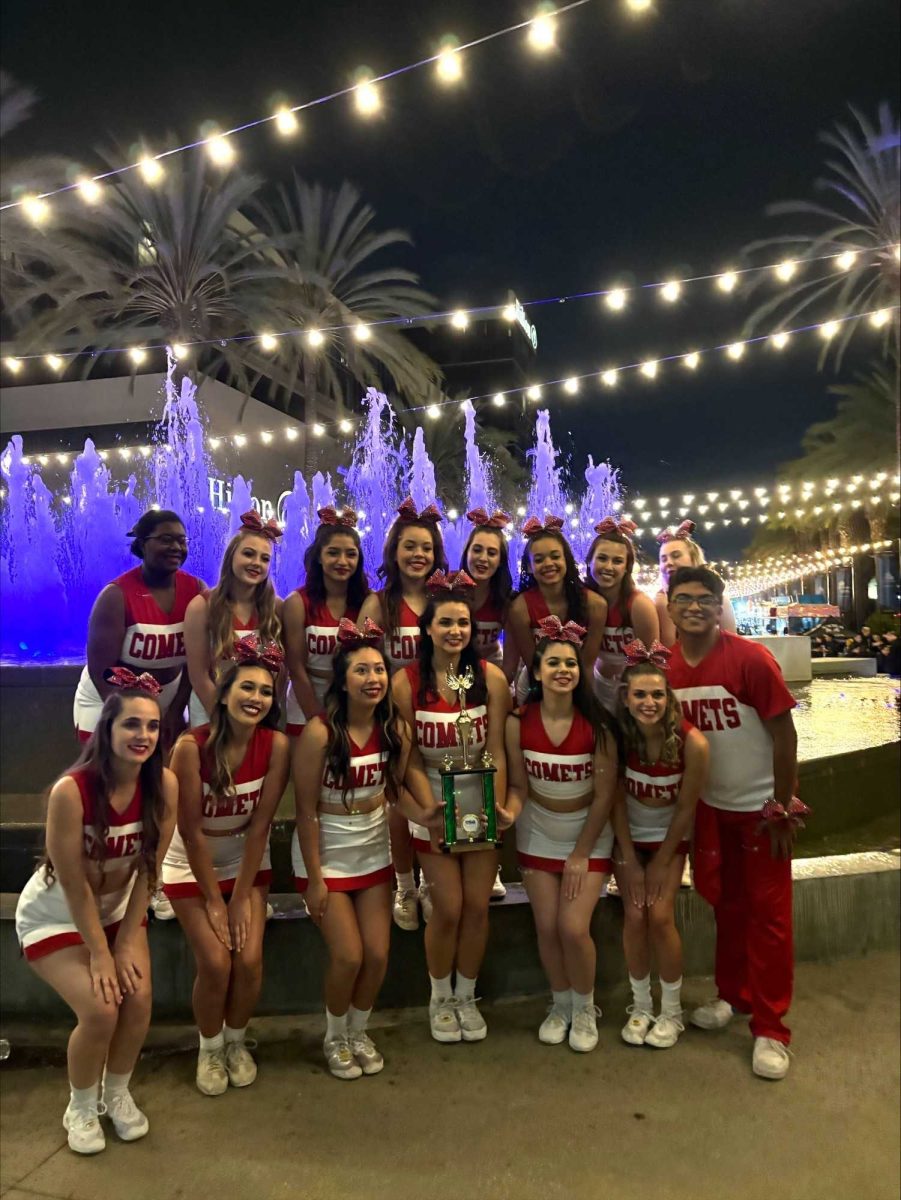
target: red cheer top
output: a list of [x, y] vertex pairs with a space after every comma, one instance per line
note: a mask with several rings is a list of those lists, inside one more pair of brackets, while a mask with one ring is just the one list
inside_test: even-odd
[[[124, 812], [118, 813], [108, 804], [108, 818], [109, 826], [105, 839], [102, 871], [109, 872], [132, 867], [143, 851], [142, 791], [139, 777], [132, 797]], [[80, 793], [83, 815], [83, 844], [86, 857], [95, 861], [100, 859], [100, 847], [94, 827], [97, 794], [96, 789], [97, 778], [95, 772], [86, 767], [69, 772], [69, 777], [74, 780]]]
[[190, 735], [196, 742], [200, 751], [202, 790], [202, 814], [201, 827], [203, 832], [237, 834], [246, 829], [259, 803], [271, 756], [274, 732], [270, 727], [256, 726], [241, 764], [233, 774], [233, 786], [228, 795], [213, 795], [210, 784], [210, 765], [205, 750], [211, 728], [207, 725], [192, 731]]
[[141, 566], [136, 566], [111, 582], [123, 593], [125, 624], [125, 633], [118, 661], [138, 673], [147, 670], [174, 668], [181, 668], [185, 665], [184, 628], [185, 612], [190, 601], [202, 591], [202, 584], [196, 577], [180, 570], [175, 573], [175, 599], [171, 612], [163, 611], [150, 591], [143, 575]]
[[365, 744], [361, 748], [350, 738], [351, 754], [348, 775], [349, 787], [345, 796], [341, 784], [332, 775], [327, 764], [324, 770], [320, 795], [320, 804], [341, 805], [345, 803], [351, 808], [371, 801], [385, 791], [386, 765], [389, 756], [381, 727], [376, 724]]
[[694, 727], [683, 717], [679, 731], [682, 741], [677, 763], [659, 761], [652, 764], [642, 761], [637, 750], [632, 750], [626, 755], [624, 784], [627, 795], [641, 803], [660, 807], [675, 804], [681, 788], [684, 771], [684, 745], [687, 737]]
[[593, 789], [593, 763], [597, 739], [593, 725], [575, 708], [571, 725], [562, 743], [555, 745], [548, 736], [542, 718], [540, 701], [523, 706], [520, 721], [520, 746], [530, 790], [536, 797], [553, 801], [567, 801], [589, 796]]

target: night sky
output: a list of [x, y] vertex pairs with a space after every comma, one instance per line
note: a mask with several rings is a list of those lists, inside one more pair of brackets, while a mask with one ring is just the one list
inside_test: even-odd
[[[528, 52], [519, 33], [468, 53], [464, 87], [441, 90], [427, 69], [382, 85], [387, 110], [378, 121], [361, 122], [345, 99], [305, 114], [303, 136], [286, 144], [265, 128], [241, 137], [241, 163], [274, 179], [291, 171], [333, 185], [349, 177], [376, 208], [381, 225], [406, 228], [416, 241], [404, 260], [445, 304], [499, 303], [511, 287], [523, 300], [718, 270], [735, 262], [744, 243], [788, 229], [763, 213], [769, 202], [809, 197], [825, 153], [815, 138], [854, 103], [872, 117], [879, 100], [898, 101], [898, 0], [659, 0], [655, 17], [629, 18], [617, 0], [596, 0], [559, 20], [558, 51], [543, 58]], [[337, 0], [231, 6], [199, 0], [158, 0], [152, 5], [5, 0], [3, 22], [5, 68], [42, 98], [33, 118], [7, 138], [5, 152], [53, 151], [86, 158], [91, 147], [115, 140], [126, 147], [140, 136], [161, 149], [170, 130], [185, 142], [210, 118], [224, 127], [267, 113], [277, 92], [297, 102], [345, 85], [361, 63], [379, 73], [429, 54], [448, 31], [464, 41], [530, 16], [534, 8], [514, 0]], [[829, 375], [817, 375], [815, 340], [808, 335], [781, 358], [759, 349], [738, 366], [711, 360], [693, 377], [675, 365], [650, 384], [633, 375], [613, 393], [588, 385], [577, 399], [551, 401], [553, 429], [564, 449], [578, 444], [622, 466], [626, 483], [647, 493], [773, 480], [778, 464], [796, 455], [805, 426], [830, 414]], [[565, 375], [726, 342], [739, 334], [747, 306], [696, 283], [675, 312], [647, 293], [620, 316], [609, 315], [595, 299], [537, 309], [539, 376]], [[734, 549], [722, 535], [713, 552]]]

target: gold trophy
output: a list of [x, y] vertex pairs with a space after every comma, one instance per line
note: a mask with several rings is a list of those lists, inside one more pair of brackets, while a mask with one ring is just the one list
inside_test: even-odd
[[450, 754], [446, 757], [440, 769], [445, 826], [442, 850], [451, 853], [494, 848], [498, 845], [495, 803], [494, 777], [497, 769], [487, 748], [481, 755], [478, 763], [470, 762], [473, 720], [466, 708], [466, 693], [473, 686], [474, 678], [472, 668], [468, 667], [461, 676], [449, 669], [446, 674], [446, 685], [459, 697], [460, 713], [455, 723], [463, 763], [456, 766]]

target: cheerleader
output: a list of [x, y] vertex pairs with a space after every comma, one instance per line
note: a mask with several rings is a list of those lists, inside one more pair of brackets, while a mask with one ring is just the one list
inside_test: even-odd
[[150, 959], [146, 933], [146, 911], [161, 857], [173, 833], [178, 791], [174, 775], [164, 767], [160, 731], [160, 684], [148, 673], [137, 675], [122, 667], [111, 669], [105, 683], [106, 697], [92, 736], [75, 765], [54, 784], [48, 796], [45, 856], [20, 895], [16, 910], [16, 934], [29, 967], [71, 1007], [78, 1021], [69, 1039], [67, 1055], [70, 1101], [62, 1119], [72, 1151], [90, 1155], [106, 1148], [99, 1115], [108, 1114], [116, 1133], [124, 1142], [139, 1139], [149, 1131], [149, 1121], [130, 1097], [129, 1082], [149, 1025], [152, 1001]]
[[288, 775], [288, 739], [276, 730], [279, 716], [274, 684], [284, 659], [278, 646], [262, 648], [255, 634], [234, 643], [234, 659], [220, 667], [209, 725], [188, 732], [177, 742], [171, 762], [179, 783], [178, 824], [162, 866], [163, 887], [194, 953], [197, 971], [193, 992], [193, 1008], [200, 1035], [196, 1085], [204, 1095], [220, 1095], [228, 1086], [243, 1087], [253, 1083], [258, 1069], [245, 1044], [246, 1027], [258, 997], [262, 979], [262, 944], [271, 871], [268, 842], [270, 827]]
[[[369, 595], [360, 612], [361, 619], [370, 619], [385, 630], [385, 653], [392, 671], [398, 671], [417, 660], [420, 640], [420, 618], [427, 604], [426, 582], [435, 571], [448, 569], [440, 526], [440, 512], [433, 503], [418, 513], [411, 497], [407, 497], [400, 506], [384, 545], [382, 563], [377, 573], [384, 585], [381, 591]], [[419, 925], [418, 905], [422, 904], [424, 919], [429, 920], [431, 903], [427, 885], [417, 892], [413, 875], [414, 860], [408, 825], [399, 812], [392, 808], [389, 812], [389, 828], [396, 883], [393, 911], [394, 922], [403, 930], [416, 930]]]
[[[428, 582], [429, 599], [420, 621], [421, 637], [418, 661], [394, 675], [391, 688], [401, 714], [414, 731], [415, 743], [406, 778], [422, 777], [424, 763], [426, 780], [436, 801], [441, 800], [440, 766], [448, 759], [457, 767], [464, 762], [455, 724], [460, 712], [460, 697], [447, 683], [448, 672], [459, 675], [472, 671], [474, 681], [465, 703], [472, 719], [470, 752], [477, 760], [486, 749], [496, 765], [495, 795], [502, 799], [506, 793], [506, 768], [503, 739], [504, 722], [509, 708], [509, 688], [501, 669], [480, 659], [472, 643], [473, 625], [470, 599], [475, 584], [463, 571], [450, 577], [437, 571]], [[431, 981], [430, 1024], [432, 1037], [441, 1042], [478, 1041], [487, 1036], [487, 1026], [476, 1004], [475, 982], [484, 956], [488, 933], [488, 906], [497, 869], [497, 851], [491, 848], [457, 855], [441, 853], [438, 834], [415, 822], [410, 828], [432, 901], [432, 913], [425, 932], [425, 950]], [[472, 802], [481, 814], [481, 794]], [[456, 982], [452, 987], [452, 973], [456, 966]]]
[[[703, 565], [706, 561], [702, 547], [691, 537], [697, 525], [690, 520], [684, 520], [676, 529], [668, 528], [657, 534], [659, 571], [659, 589], [654, 600], [657, 612], [661, 639], [665, 647], [672, 648], [677, 640], [677, 632], [668, 612], [668, 587], [670, 579], [676, 570], [682, 567]], [[724, 598], [719, 623], [720, 629], [736, 634], [736, 624], [734, 612], [728, 598]]]
[[518, 698], [524, 701], [529, 665], [533, 661], [534, 647], [540, 623], [547, 616], [554, 615], [563, 623], [574, 622], [587, 630], [580, 654], [583, 671], [589, 679], [599, 652], [606, 623], [606, 602], [601, 595], [582, 585], [570, 545], [562, 533], [563, 518], [548, 516], [543, 523], [533, 516], [522, 527], [527, 540], [521, 564], [520, 593], [510, 607], [510, 626], [523, 667], [517, 690]]
[[186, 608], [184, 636], [188, 673], [192, 687], [189, 709], [191, 727], [198, 727], [208, 723], [215, 692], [215, 667], [231, 654], [235, 638], [257, 630], [262, 644], [281, 643], [281, 601], [276, 595], [270, 574], [274, 546], [283, 533], [275, 521], [262, 522], [256, 511], [251, 510], [241, 516], [241, 527], [229, 543], [223, 556], [218, 583], [209, 594], [196, 596]]
[[297, 826], [291, 848], [296, 887], [304, 894], [310, 916], [323, 932], [329, 954], [325, 983], [327, 1029], [323, 1049], [331, 1075], [344, 1080], [380, 1073], [385, 1063], [367, 1032], [368, 1019], [385, 975], [390, 941], [392, 872], [385, 804], [399, 804], [407, 816], [425, 824], [441, 823], [441, 812], [422, 783], [418, 804], [401, 785], [410, 753], [411, 733], [390, 696], [388, 662], [380, 645], [383, 631], [367, 619], [362, 629], [342, 618], [338, 632], [339, 651], [334, 661], [334, 677], [325, 698], [325, 712], [313, 719], [292, 753]]
[[132, 537], [131, 553], [142, 562], [113, 581], [101, 591], [90, 613], [85, 665], [75, 693], [73, 718], [78, 739], [86, 742], [94, 730], [110, 686], [105, 675], [118, 664], [136, 672], [147, 672], [162, 685], [158, 700], [163, 719], [163, 741], [165, 750], [183, 723], [182, 715], [189, 695], [189, 682], [183, 672], [186, 661], [184, 634], [187, 607], [193, 599], [207, 591], [202, 581], [180, 569], [188, 556], [188, 540], [181, 517], [168, 510], [150, 510], [144, 513], [127, 536]]
[[607, 614], [600, 652], [594, 668], [594, 688], [600, 702], [609, 713], [615, 715], [618, 707], [619, 679], [626, 664], [624, 646], [637, 637], [648, 646], [659, 638], [659, 622], [655, 605], [651, 598], [636, 589], [633, 577], [635, 558], [633, 539], [636, 528], [633, 522], [608, 517], [595, 526], [596, 537], [589, 549], [586, 561], [586, 584], [607, 602]]
[[[680, 994], [682, 979], [682, 946], [674, 915], [675, 898], [678, 893], [699, 797], [705, 779], [709, 753], [705, 737], [682, 717], [678, 700], [669, 685], [666, 673], [670, 652], [657, 641], [648, 648], [637, 638], [626, 647], [627, 666], [622, 675], [619, 720], [625, 748], [625, 805], [618, 805], [613, 817], [616, 835], [615, 875], [624, 906], [623, 945], [632, 993], [629, 1019], [621, 1034], [628, 1044], [670, 1048], [684, 1030]], [[660, 1015], [654, 1016], [650, 985], [651, 949], [657, 959], [662, 997]]]
[[506, 747], [510, 781], [504, 819], [516, 820], [518, 858], [536, 925], [540, 957], [551, 987], [553, 1002], [537, 1034], [544, 1044], [559, 1044], [568, 1038], [571, 1049], [585, 1053], [594, 1049], [598, 1040], [594, 987], [597, 955], [590, 928], [592, 914], [610, 870], [613, 834], [609, 818], [615, 794], [618, 756], [610, 719], [598, 705], [589, 684], [582, 653], [586, 629], [550, 615], [542, 619], [530, 668], [532, 700], [506, 721]]
[[476, 584], [472, 599], [474, 630], [474, 647], [481, 658], [503, 668], [508, 679], [512, 681], [517, 662], [515, 641], [507, 629], [509, 607], [513, 597], [513, 583], [508, 560], [507, 542], [503, 532], [512, 518], [498, 510], [490, 517], [482, 507], [466, 514], [473, 527], [462, 552], [460, 569], [466, 571]]
[[338, 651], [337, 630], [342, 617], [354, 622], [370, 590], [366, 578], [355, 510], [345, 506], [339, 514], [332, 505], [318, 509], [320, 524], [304, 556], [305, 583], [287, 598], [284, 605], [284, 634], [286, 658], [290, 681], [286, 702], [286, 730], [289, 735], [299, 736], [307, 722], [322, 711], [324, 697], [332, 677], [334, 655]]

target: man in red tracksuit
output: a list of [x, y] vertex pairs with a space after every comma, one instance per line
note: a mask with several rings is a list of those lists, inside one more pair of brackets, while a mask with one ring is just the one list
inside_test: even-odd
[[705, 566], [678, 568], [668, 583], [668, 611], [679, 634], [670, 662], [669, 679], [687, 719], [707, 737], [710, 747], [709, 779], [698, 807], [693, 858], [696, 889], [714, 906], [717, 931], [715, 976], [719, 997], [694, 1011], [690, 1021], [702, 1029], [724, 1028], [736, 1011], [750, 1014], [754, 1044], [752, 1066], [757, 1076], [780, 1080], [788, 1072], [790, 1032], [784, 1021], [791, 1002], [793, 971], [791, 853], [798, 820], [792, 815], [804, 809], [793, 796], [797, 773], [797, 741], [791, 712], [795, 702], [772, 655], [763, 646], [719, 629], [724, 587], [721, 577]]

